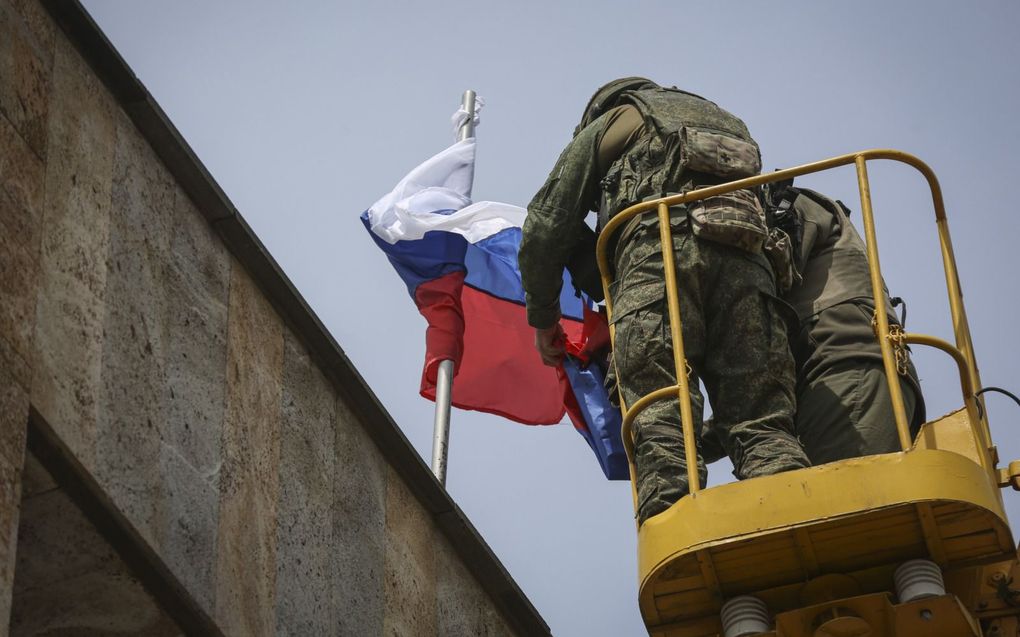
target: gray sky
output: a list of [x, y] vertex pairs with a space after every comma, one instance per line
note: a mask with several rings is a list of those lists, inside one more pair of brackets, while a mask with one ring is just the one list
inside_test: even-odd
[[[93, 15], [357, 366], [421, 454], [429, 458], [433, 405], [418, 397], [424, 324], [396, 275], [362, 228], [357, 216], [411, 168], [453, 141], [448, 118], [466, 87], [485, 96], [474, 197], [525, 205], [547, 174], [595, 87], [618, 76], [641, 75], [702, 94], [742, 117], [762, 147], [765, 169], [791, 166], [865, 148], [890, 147], [914, 153], [934, 167], [942, 182], [983, 381], [1020, 392], [1020, 337], [1017, 332], [1020, 219], [1016, 203], [1020, 43], [1013, 32], [1020, 21], [1020, 3], [1013, 1], [791, 2], [685, 1], [490, 2], [377, 0], [370, 3], [312, 1], [84, 0]], [[532, 429], [487, 415], [454, 410], [448, 488], [558, 635], [643, 635], [636, 599], [636, 550], [629, 485], [605, 482], [590, 449], [569, 425]], [[952, 337], [929, 197], [920, 175], [905, 167], [878, 163], [870, 168], [884, 271], [892, 293], [908, 299], [910, 331]], [[945, 355], [914, 349], [931, 417], [962, 405], [953, 365]], [[1020, 458], [1019, 407], [994, 394], [988, 400], [996, 440], [1004, 461]], [[801, 181], [860, 209], [852, 168]], [[1004, 492], [1013, 521], [1020, 522], [1020, 494]], [[728, 479], [725, 468], [712, 471], [713, 483]]]

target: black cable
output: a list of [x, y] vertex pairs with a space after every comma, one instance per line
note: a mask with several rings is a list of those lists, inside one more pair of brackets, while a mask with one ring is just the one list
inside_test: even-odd
[[[989, 386], [981, 389], [974, 394], [975, 398], [988, 391], [1004, 394], [1010, 398], [1020, 406], [1020, 397], [1002, 388]], [[983, 409], [980, 401], [977, 401], [978, 412], [979, 418], [984, 418]]]

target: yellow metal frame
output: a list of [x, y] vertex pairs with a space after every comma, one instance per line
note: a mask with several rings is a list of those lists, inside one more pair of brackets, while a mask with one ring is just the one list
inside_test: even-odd
[[[861, 597], [832, 598], [829, 606], [858, 608], [859, 614], [885, 613], [887, 625], [875, 634], [937, 634], [916, 624], [911, 604], [888, 605], [893, 569], [905, 559], [924, 558], [936, 562], [951, 580], [938, 611], [940, 634], [976, 634], [975, 616], [1016, 626], [1014, 610], [996, 605], [993, 590], [979, 583], [986, 575], [1020, 571], [999, 488], [1020, 480], [1020, 460], [999, 471], [986, 415], [974, 394], [980, 382], [939, 184], [932, 170], [916, 157], [899, 151], [878, 149], [864, 151], [634, 205], [613, 218], [600, 234], [597, 251], [614, 344], [612, 278], [607, 247], [613, 235], [635, 216], [655, 210], [659, 225], [677, 384], [655, 390], [629, 405], [623, 404], [623, 436], [634, 488], [634, 418], [657, 400], [674, 399], [679, 404], [691, 494], [638, 528], [639, 604], [650, 633], [657, 637], [692, 637], [720, 633], [718, 610], [724, 599], [741, 594], [756, 594], [777, 616], [776, 637], [801, 637], [811, 634], [823, 608], [804, 596], [809, 583], [837, 573], [856, 583]], [[703, 490], [696, 470], [696, 449], [669, 215], [670, 206], [850, 164], [856, 167], [873, 300], [876, 308], [875, 322], [902, 452], [857, 458]], [[881, 273], [866, 162], [880, 159], [906, 163], [923, 174], [931, 190], [956, 345], [935, 337], [890, 330]], [[958, 365], [964, 408], [924, 425], [912, 446], [895, 359], [895, 348], [907, 344], [930, 346], [947, 353]]]
[[978, 463], [954, 450], [919, 448], [906, 453], [883, 454], [756, 478], [753, 485], [745, 482], [725, 484], [685, 498], [640, 526], [638, 540], [639, 602], [644, 620], [654, 634], [687, 635], [699, 633], [666, 627], [692, 621], [715, 620], [722, 601], [735, 595], [752, 594], [763, 600], [771, 611], [782, 612], [802, 608], [803, 583], [826, 573], [840, 573], [852, 577], [865, 594], [886, 590], [896, 565], [911, 558], [929, 558], [948, 571], [1016, 556], [997, 487]]
[[964, 404], [977, 448], [981, 450], [980, 465], [998, 481], [986, 411], [978, 408], [978, 398], [974, 396], [975, 388], [981, 387], [940, 186], [932, 169], [914, 155], [890, 149], [872, 149], [844, 155], [795, 167], [637, 204], [626, 209], [611, 219], [599, 235], [597, 253], [610, 324], [611, 340], [615, 343], [615, 329], [613, 325], [612, 274], [608, 252], [611, 239], [631, 218], [653, 210], [657, 211], [662, 252], [677, 385], [661, 388], [642, 397], [629, 407], [621, 400], [623, 415], [622, 435], [633, 479], [634, 461], [633, 421], [640, 412], [654, 402], [669, 398], [679, 400], [690, 493], [696, 493], [702, 488], [697, 475], [696, 447], [682, 334], [681, 311], [678, 298], [669, 214], [669, 206], [686, 204], [717, 195], [853, 164], [856, 168], [873, 297], [876, 309], [876, 329], [894, 411], [895, 422], [902, 450], [910, 449], [911, 439], [893, 351], [894, 339], [890, 332], [880, 267], [867, 167], [869, 160], [891, 160], [912, 166], [924, 176], [931, 190], [956, 344], [922, 334], [902, 334], [903, 342], [934, 347], [948, 353], [959, 367]]

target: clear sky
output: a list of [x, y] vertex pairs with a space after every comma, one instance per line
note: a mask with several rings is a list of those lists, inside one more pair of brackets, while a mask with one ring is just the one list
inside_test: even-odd
[[[543, 181], [595, 88], [616, 76], [641, 75], [707, 96], [744, 119], [761, 146], [767, 171], [870, 147], [891, 147], [914, 153], [934, 167], [942, 182], [983, 381], [1020, 392], [1018, 315], [1020, 219], [1017, 203], [1018, 92], [1020, 88], [1020, 4], [1014, 0], [859, 2], [651, 1], [325, 1], [84, 0], [93, 15], [339, 342], [423, 457], [430, 458], [433, 405], [418, 397], [424, 325], [397, 276], [365, 232], [357, 216], [415, 165], [453, 141], [449, 118], [467, 87], [484, 96], [474, 197], [525, 205]], [[636, 604], [636, 558], [630, 487], [606, 482], [583, 439], [568, 425], [531, 429], [490, 416], [454, 410], [448, 488], [558, 636], [644, 635]], [[907, 298], [909, 330], [951, 338], [930, 200], [920, 175], [905, 167], [877, 163], [871, 170], [883, 268], [892, 293]], [[962, 405], [953, 364], [943, 354], [914, 350], [931, 417]], [[1020, 459], [1020, 407], [994, 394], [987, 399], [1002, 459]], [[801, 182], [860, 208], [852, 168]], [[1020, 494], [1004, 492], [1014, 523], [1020, 522]], [[727, 480], [727, 469], [714, 469], [711, 481]]]

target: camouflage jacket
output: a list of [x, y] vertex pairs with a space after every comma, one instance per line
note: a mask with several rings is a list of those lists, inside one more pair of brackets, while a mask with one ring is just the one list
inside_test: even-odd
[[[612, 109], [580, 131], [561, 154], [548, 179], [529, 204], [518, 260], [525, 290], [529, 324], [535, 327], [550, 327], [559, 317], [559, 299], [563, 270], [586, 233], [584, 220], [590, 210], [599, 210], [599, 227], [619, 211], [639, 201], [756, 174], [760, 168], [759, 150], [742, 122], [710, 101], [682, 91], [661, 88], [627, 92], [623, 100], [626, 105]], [[700, 203], [690, 211], [696, 232], [714, 240], [730, 235], [738, 237], [733, 243], [759, 251], [765, 235], [764, 214], [759, 210], [738, 210], [733, 204], [755, 204], [756, 200], [736, 193]]]
[[850, 221], [847, 209], [840, 203], [818, 193], [801, 188], [801, 193], [793, 202], [793, 208], [802, 223], [802, 236], [795, 255], [795, 264], [803, 280], [786, 294], [785, 298], [794, 308], [802, 321], [824, 310], [847, 301], [862, 299], [873, 305], [873, 298], [865, 244]]

